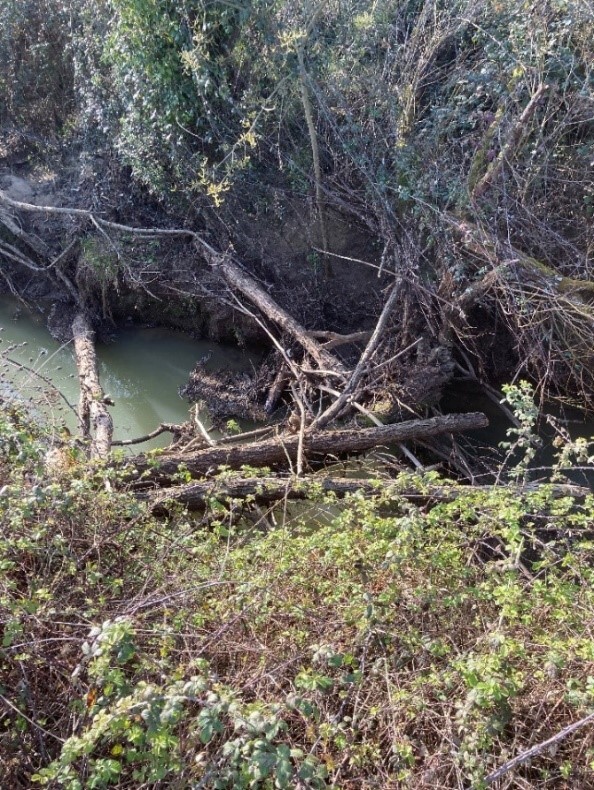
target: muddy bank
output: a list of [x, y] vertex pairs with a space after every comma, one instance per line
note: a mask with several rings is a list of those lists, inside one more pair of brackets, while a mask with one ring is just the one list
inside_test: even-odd
[[[109, 207], [98, 216], [132, 226], [167, 228], [200, 226], [205, 237], [219, 249], [237, 249], [252, 274], [277, 301], [309, 328], [346, 332], [369, 327], [370, 317], [379, 303], [385, 283], [376, 271], [357, 260], [378, 264], [380, 254], [373, 238], [361, 225], [335, 211], [327, 213], [326, 227], [329, 255], [321, 253], [318, 227], [312, 222], [309, 202], [280, 194], [271, 202], [262, 200], [250, 206], [230, 202], [219, 211], [202, 211], [199, 217], [188, 215], [186, 209], [178, 216], [132, 183], [124, 170], [101, 156], [91, 157], [72, 150], [54, 153], [40, 166], [30, 163], [0, 167], [0, 189], [8, 198], [33, 205], [85, 209], [100, 202]], [[124, 321], [184, 330], [198, 337], [224, 342], [270, 344], [266, 334], [205, 262], [197, 258], [189, 239], [124, 237], [99, 232], [92, 224], [77, 216], [25, 213], [4, 208], [0, 209], [0, 237], [8, 244], [21, 247], [34, 265], [47, 271], [35, 271], [6, 260], [6, 278], [0, 278], [0, 290], [16, 293], [46, 316], [49, 328], [56, 337], [64, 340], [65, 328], [78, 306], [91, 314], [100, 334], [112, 324]], [[329, 279], [324, 273], [330, 265], [333, 273]], [[20, 237], [14, 232], [17, 227], [24, 233]]]

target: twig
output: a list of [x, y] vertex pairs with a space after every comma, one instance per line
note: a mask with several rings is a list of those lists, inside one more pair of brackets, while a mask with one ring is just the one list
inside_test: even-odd
[[53, 733], [45, 729], [24, 713], [16, 706], [7, 699], [2, 695], [0, 693], [0, 700], [6, 704], [10, 708], [32, 725], [34, 727], [42, 732], [48, 736], [56, 740], [60, 743], [66, 743], [63, 739], [57, 736]]
[[113, 441], [111, 446], [126, 446], [143, 443], [151, 440], [166, 432], [173, 433], [180, 430], [180, 426], [172, 424], [160, 424], [155, 430], [143, 436], [133, 439], [126, 439]]
[[45, 376], [34, 369], [7, 356], [1, 357], [9, 364], [38, 378], [46, 384], [55, 393], [59, 396], [73, 413], [79, 418], [76, 408], [71, 404], [63, 393]]
[[388, 359], [380, 363], [374, 367], [372, 373], [375, 373], [382, 368], [390, 364], [417, 346], [421, 342], [422, 338], [419, 337], [414, 341], [403, 349]]
[[367, 330], [351, 333], [346, 335], [330, 331], [316, 330], [308, 332], [312, 337], [322, 342], [323, 347], [327, 350], [343, 345], [351, 344], [357, 342], [363, 341], [367, 342], [371, 336], [371, 331]]
[[522, 764], [539, 755], [551, 746], [561, 741], [574, 732], [594, 721], [594, 712], [564, 728], [555, 735], [544, 741], [522, 752], [514, 758], [507, 762], [484, 778], [483, 783], [489, 786], [513, 769]]
[[194, 413], [193, 417], [194, 423], [205, 440], [208, 445], [212, 447], [216, 445], [217, 442], [211, 438], [208, 432], [199, 418], [198, 406], [199, 405], [195, 404], [194, 409]]
[[232, 443], [235, 442], [242, 442], [246, 439], [251, 438], [255, 438], [271, 432], [275, 429], [270, 426], [260, 428], [245, 432], [224, 437], [218, 440], [219, 445]]
[[306, 418], [305, 408], [301, 398], [297, 392], [296, 386], [291, 382], [291, 392], [300, 412], [300, 418], [299, 441], [297, 451], [297, 476], [301, 477], [303, 473], [304, 441]]

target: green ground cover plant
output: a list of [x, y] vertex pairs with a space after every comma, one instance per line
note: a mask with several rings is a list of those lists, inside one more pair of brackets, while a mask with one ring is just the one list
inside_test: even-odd
[[[3, 405], [0, 426], [0, 624], [0, 746], [4, 775], [19, 786], [82, 788], [167, 787], [242, 788], [481, 787], [490, 772], [523, 749], [540, 742], [591, 711], [594, 705], [593, 498], [555, 498], [547, 483], [518, 497], [517, 488], [503, 482], [486, 492], [469, 490], [448, 502], [415, 504], [397, 494], [398, 487], [429, 493], [438, 473], [402, 475], [372, 497], [355, 494], [342, 501], [312, 491], [307, 503], [280, 505], [265, 518], [240, 518], [218, 500], [199, 518], [180, 510], [158, 521], [117, 483], [119, 473], [78, 460], [76, 448], [63, 447], [65, 462], [50, 474], [45, 463], [49, 438], [14, 406]], [[594, 736], [586, 729], [508, 775], [500, 786], [585, 787], [594, 781]]]

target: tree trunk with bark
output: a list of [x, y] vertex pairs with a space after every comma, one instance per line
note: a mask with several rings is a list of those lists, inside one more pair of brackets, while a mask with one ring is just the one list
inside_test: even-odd
[[[284, 467], [295, 465], [299, 454], [300, 440], [299, 435], [282, 435], [275, 438], [247, 445], [206, 448], [192, 455], [161, 456], [156, 467], [155, 460], [140, 456], [133, 460], [134, 470], [130, 477], [139, 487], [167, 484], [182, 466], [193, 478], [215, 473], [221, 465], [236, 469], [246, 465], [261, 467], [267, 466]], [[375, 428], [328, 431], [305, 434], [302, 443], [303, 456], [309, 460], [341, 457], [383, 446], [409, 441], [426, 439], [443, 434], [461, 432], [483, 428], [488, 425], [488, 419], [481, 413], [447, 415], [423, 420], [413, 420]]]
[[85, 314], [79, 312], [73, 321], [72, 328], [75, 358], [78, 370], [80, 390], [79, 411], [79, 416], [85, 438], [90, 439], [91, 458], [104, 459], [108, 457], [111, 447], [113, 432], [113, 423], [112, 418], [107, 409], [109, 402], [105, 395], [101, 386], [98, 370], [94, 339], [94, 332]]

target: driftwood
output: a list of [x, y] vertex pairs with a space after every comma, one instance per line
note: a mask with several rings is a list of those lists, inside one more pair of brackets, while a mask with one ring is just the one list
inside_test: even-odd
[[[304, 479], [297, 477], [267, 477], [254, 478], [227, 478], [205, 481], [164, 489], [157, 492], [143, 491], [137, 493], [137, 499], [148, 502], [154, 514], [165, 514], [168, 503], [176, 502], [192, 510], [203, 510], [212, 499], [227, 502], [234, 500], [245, 500], [259, 504], [268, 504], [284, 500], [303, 500], [319, 494], [333, 493], [339, 498], [359, 492], [367, 497], [384, 495], [396, 503], [401, 498], [418, 505], [426, 505], [451, 502], [463, 495], [473, 494], [486, 496], [496, 489], [492, 486], [448, 485], [431, 485], [421, 489], [401, 486], [397, 481], [323, 477], [311, 477]], [[590, 492], [587, 488], [571, 485], [557, 484], [548, 487], [554, 499], [570, 496], [581, 500]], [[520, 497], [539, 490], [537, 483], [514, 487], [513, 491]]]
[[[259, 467], [268, 466], [287, 466], [295, 463], [299, 454], [300, 436], [283, 435], [278, 437], [247, 445], [215, 447], [201, 450], [192, 455], [163, 455], [155, 466], [155, 459], [138, 456], [133, 461], [134, 470], [130, 477], [142, 485], [165, 484], [183, 467], [194, 478], [214, 472], [221, 466], [237, 469], [244, 465]], [[489, 425], [486, 416], [481, 413], [447, 415], [423, 420], [412, 420], [401, 423], [372, 428], [306, 433], [302, 440], [303, 456], [309, 460], [343, 456], [372, 449], [377, 447], [419, 439], [425, 439], [443, 434], [479, 429]]]
[[111, 447], [113, 432], [113, 421], [107, 409], [108, 402], [101, 386], [98, 371], [94, 340], [94, 332], [86, 316], [82, 313], [78, 313], [73, 321], [72, 328], [75, 358], [78, 370], [80, 390], [79, 411], [79, 416], [85, 438], [91, 439], [91, 458], [104, 459], [108, 457]]

